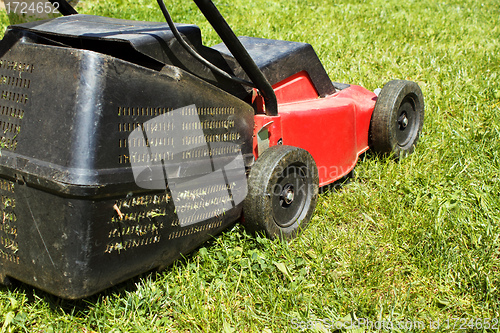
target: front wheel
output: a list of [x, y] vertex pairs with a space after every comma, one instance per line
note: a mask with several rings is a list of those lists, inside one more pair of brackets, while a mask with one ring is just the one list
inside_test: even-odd
[[384, 86], [379, 95], [374, 109], [371, 121], [370, 130], [371, 145], [376, 152], [384, 154], [394, 153], [396, 158], [404, 157], [412, 152], [417, 142], [422, 129], [424, 117], [424, 104], [423, 95], [420, 88], [417, 83], [410, 81], [398, 80], [394, 80], [389, 82]]
[[251, 169], [248, 181], [248, 194], [243, 205], [245, 224], [247, 230], [254, 233], [264, 231], [269, 238], [291, 239], [295, 237], [299, 231], [305, 228], [310, 220], [315, 209], [318, 196], [319, 180], [317, 167], [311, 155], [306, 151], [300, 148], [280, 145], [268, 148], [257, 160]]

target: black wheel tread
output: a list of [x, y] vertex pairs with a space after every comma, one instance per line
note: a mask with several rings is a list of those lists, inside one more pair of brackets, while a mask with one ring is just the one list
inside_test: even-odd
[[[424, 116], [424, 102], [421, 90], [417, 83], [411, 81], [399, 80], [394, 80], [389, 82], [384, 86], [379, 95], [373, 113], [370, 126], [370, 140], [374, 150], [379, 153], [386, 154], [394, 153], [395, 157], [403, 157], [413, 152], [415, 146], [418, 140], [422, 129]], [[415, 115], [418, 123], [413, 136], [408, 143], [403, 146], [399, 145], [396, 138], [393, 127], [399, 108], [406, 96], [411, 96], [412, 100], [415, 104]]]
[[[269, 238], [276, 238], [289, 239], [294, 238], [301, 229], [305, 228], [312, 216], [316, 205], [318, 193], [318, 173], [313, 157], [306, 151], [296, 147], [280, 145], [268, 148], [257, 160], [251, 170], [248, 180], [248, 193], [243, 205], [245, 224], [246, 229], [250, 232], [255, 233], [264, 231]], [[285, 166], [304, 160], [311, 172], [313, 187], [312, 198], [305, 217], [300, 221], [287, 228], [282, 228], [276, 224], [269, 210], [271, 197], [266, 194], [278, 174], [276, 170], [285, 169]]]

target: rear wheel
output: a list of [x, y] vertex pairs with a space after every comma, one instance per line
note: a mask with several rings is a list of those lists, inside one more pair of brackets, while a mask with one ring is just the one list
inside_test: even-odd
[[374, 109], [371, 121], [370, 132], [371, 143], [375, 151], [380, 153], [387, 154], [393, 153], [397, 158], [405, 156], [412, 153], [420, 135], [422, 128], [424, 117], [424, 104], [423, 95], [420, 88], [417, 83], [410, 81], [394, 80], [389, 82], [384, 86], [379, 95]]
[[318, 194], [318, 171], [313, 158], [307, 151], [296, 147], [286, 146], [275, 146], [267, 149], [257, 160], [251, 170], [248, 180], [248, 194], [244, 202], [243, 208], [246, 228], [251, 232], [265, 232], [268, 237], [273, 238], [290, 239], [296, 236], [298, 232], [306, 227], [312, 216], [316, 205]]

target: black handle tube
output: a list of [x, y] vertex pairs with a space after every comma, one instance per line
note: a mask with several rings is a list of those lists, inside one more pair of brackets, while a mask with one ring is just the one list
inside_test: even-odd
[[79, 13], [65, 0], [48, 0], [62, 15], [67, 16], [77, 14]]
[[262, 72], [258, 67], [247, 51], [223, 17], [215, 5], [211, 0], [194, 0], [195, 3], [220, 37], [226, 46], [233, 55], [250, 79], [261, 93], [264, 98], [266, 109], [266, 114], [272, 116], [278, 116], [278, 109], [277, 98], [271, 85]]

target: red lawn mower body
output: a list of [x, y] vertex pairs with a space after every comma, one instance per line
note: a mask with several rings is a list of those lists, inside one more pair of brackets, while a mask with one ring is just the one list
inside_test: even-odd
[[359, 86], [351, 85], [327, 97], [320, 98], [307, 73], [302, 72], [273, 86], [277, 95], [279, 116], [255, 115], [254, 148], [254, 156], [259, 157], [258, 138], [258, 133], [265, 125], [268, 129], [270, 147], [280, 144], [298, 147], [308, 151], [313, 157], [318, 169], [320, 187], [330, 184], [350, 173], [355, 166], [360, 155], [369, 149], [369, 132], [370, 122], [377, 98], [373, 92]]

